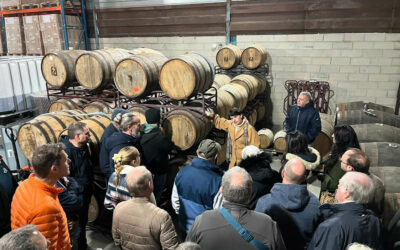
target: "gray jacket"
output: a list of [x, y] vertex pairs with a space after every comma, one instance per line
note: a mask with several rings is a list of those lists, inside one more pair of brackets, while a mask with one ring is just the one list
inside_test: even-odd
[[121, 246], [122, 249], [148, 250], [165, 249], [175, 249], [179, 243], [177, 234], [170, 216], [165, 210], [159, 208], [149, 201], [149, 199], [145, 197], [141, 197], [133, 199], [119, 203], [114, 210], [112, 233], [115, 244]]
[[[220, 249], [218, 250], [229, 249], [233, 250], [252, 249], [257, 250], [257, 248], [244, 240], [225, 218], [220, 214], [219, 210], [210, 210], [197, 217], [187, 236], [186, 241], [190, 241], [198, 243], [203, 249]], [[227, 209], [230, 214], [258, 240], [265, 245], [271, 250], [284, 250], [286, 249], [280, 232], [275, 222], [267, 215], [250, 210], [244, 205], [224, 201], [223, 207]]]

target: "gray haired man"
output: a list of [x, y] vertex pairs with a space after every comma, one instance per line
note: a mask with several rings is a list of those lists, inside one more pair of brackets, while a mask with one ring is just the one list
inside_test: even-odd
[[301, 92], [297, 99], [297, 104], [291, 106], [288, 111], [287, 116], [285, 120], [285, 128], [286, 132], [299, 131], [306, 135], [308, 144], [310, 144], [315, 140], [316, 136], [320, 133], [321, 129], [321, 122], [319, 113], [314, 107], [313, 101], [309, 92]]
[[252, 244], [250, 239], [254, 238], [261, 244], [271, 250], [280, 249], [286, 249], [280, 232], [276, 224], [268, 215], [249, 210], [247, 206], [248, 200], [251, 195], [252, 183], [251, 176], [243, 169], [239, 167], [234, 167], [226, 172], [223, 177], [221, 190], [223, 197], [223, 208], [251, 235], [245, 240], [219, 210], [206, 211], [202, 215], [198, 216], [188, 234], [186, 240], [198, 243], [204, 249], [258, 249]]
[[381, 237], [381, 227], [380, 220], [374, 215], [372, 211], [368, 210], [363, 206], [373, 198], [374, 192], [374, 187], [373, 182], [369, 176], [363, 173], [357, 172], [348, 172], [340, 179], [336, 195], [337, 204], [325, 204], [320, 207], [321, 213], [324, 220], [317, 228], [309, 245], [308, 249], [340, 249], [344, 250], [351, 243], [356, 242], [364, 244], [374, 249], [380, 249]]
[[38, 230], [36, 225], [29, 224], [12, 231], [3, 236], [0, 240], [0, 250], [43, 250], [47, 249], [50, 243]]

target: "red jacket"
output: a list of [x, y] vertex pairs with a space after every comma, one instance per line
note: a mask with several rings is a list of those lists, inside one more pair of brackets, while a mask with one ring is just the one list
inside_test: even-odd
[[57, 188], [49, 185], [35, 177], [35, 174], [31, 174], [28, 179], [22, 182], [17, 189], [13, 198], [11, 209], [11, 224], [12, 230], [23, 226], [27, 224], [32, 224], [36, 225], [41, 233], [51, 242], [49, 248], [50, 249], [71, 249], [70, 239], [68, 229], [67, 219], [58, 199], [58, 195], [62, 190], [61, 188]]

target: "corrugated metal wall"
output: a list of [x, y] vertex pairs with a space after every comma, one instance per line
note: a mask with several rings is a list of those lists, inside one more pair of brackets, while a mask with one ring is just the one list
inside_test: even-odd
[[[255, 34], [287, 34], [361, 32], [380, 32], [395, 33], [400, 32], [400, 0], [276, 0], [260, 1], [252, 0], [250, 1], [230, 1], [230, 30], [232, 35]], [[198, 1], [182, 0], [178, 1], [166, 0], [109, 1], [103, 0], [95, 0], [95, 8], [100, 37], [129, 37], [152, 36], [187, 36], [224, 35], [226, 28], [225, 22], [227, 1]], [[93, 18], [89, 17], [89, 30], [93, 30]]]

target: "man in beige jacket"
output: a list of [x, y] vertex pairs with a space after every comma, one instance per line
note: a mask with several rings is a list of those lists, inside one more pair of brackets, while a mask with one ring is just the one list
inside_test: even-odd
[[232, 108], [229, 115], [230, 115], [231, 121], [217, 115], [211, 115], [214, 119], [215, 128], [226, 131], [228, 133], [227, 140], [227, 161], [231, 163], [229, 163], [229, 168], [232, 168], [234, 166], [239, 165], [242, 159], [242, 151], [244, 147], [249, 145], [253, 145], [259, 148], [260, 146], [260, 140], [256, 130], [252, 125], [250, 125], [246, 118], [240, 110], [236, 108]]
[[154, 188], [151, 173], [145, 167], [141, 166], [131, 171], [126, 178], [126, 186], [133, 198], [130, 200], [119, 203], [114, 210], [112, 233], [115, 244], [123, 249], [136, 249], [140, 250], [155, 249], [174, 249], [178, 246], [179, 242], [171, 217], [166, 211], [157, 207], [149, 200]]

